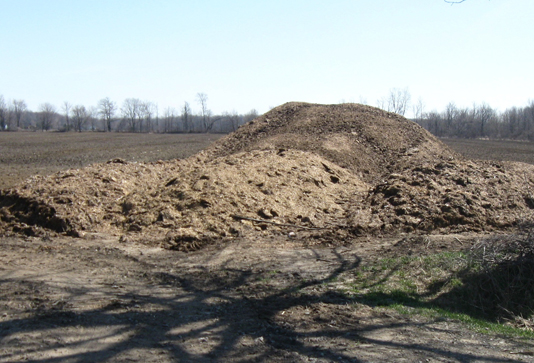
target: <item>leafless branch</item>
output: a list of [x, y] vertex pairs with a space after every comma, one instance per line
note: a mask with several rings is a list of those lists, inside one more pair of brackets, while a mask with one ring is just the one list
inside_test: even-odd
[[262, 223], [266, 223], [274, 225], [281, 227], [291, 227], [308, 230], [318, 230], [327, 229], [329, 228], [319, 227], [310, 227], [299, 225], [289, 224], [279, 223], [262, 219], [251, 218], [237, 215], [232, 215], [232, 219], [233, 218], [237, 220], [246, 220], [254, 222]]

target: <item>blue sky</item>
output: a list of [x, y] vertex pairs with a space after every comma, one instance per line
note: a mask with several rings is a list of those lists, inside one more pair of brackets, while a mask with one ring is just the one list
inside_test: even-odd
[[374, 105], [393, 88], [408, 88], [414, 103], [421, 97], [427, 110], [441, 110], [451, 101], [464, 108], [483, 101], [500, 110], [513, 106], [523, 106], [533, 98], [534, 65], [534, 27], [532, 23], [534, 0], [469, 0], [452, 6], [441, 0], [334, 0], [330, 1], [228, 0], [223, 1], [205, 0], [0, 0], [0, 95], [7, 99], [23, 99], [33, 111], [42, 103], [49, 102], [60, 108], [63, 101], [90, 106], [107, 96], [121, 105], [125, 98], [137, 98], [157, 103], [161, 114], [166, 107], [180, 108], [186, 100], [197, 111], [196, 93], [201, 92], [208, 94], [208, 105], [214, 113], [235, 110], [242, 114], [254, 108], [262, 113], [289, 100], [319, 103], [363, 102]]

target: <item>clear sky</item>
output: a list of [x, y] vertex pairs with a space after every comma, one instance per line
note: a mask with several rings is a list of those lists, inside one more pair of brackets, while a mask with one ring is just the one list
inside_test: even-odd
[[261, 113], [290, 100], [320, 103], [363, 102], [374, 105], [393, 88], [408, 88], [414, 103], [421, 96], [427, 110], [441, 110], [451, 101], [463, 108], [483, 101], [501, 111], [511, 106], [525, 106], [534, 96], [534, 0], [469, 0], [452, 6], [441, 0], [187, 0], [0, 0], [0, 94], [6, 99], [24, 99], [31, 110], [37, 110], [41, 103], [50, 102], [59, 109], [63, 101], [90, 106], [107, 96], [121, 105], [125, 98], [136, 98], [157, 103], [161, 114], [165, 107], [180, 108], [186, 100], [197, 111], [196, 93], [201, 92], [208, 94], [208, 105], [214, 113], [235, 110], [241, 114], [255, 108]]

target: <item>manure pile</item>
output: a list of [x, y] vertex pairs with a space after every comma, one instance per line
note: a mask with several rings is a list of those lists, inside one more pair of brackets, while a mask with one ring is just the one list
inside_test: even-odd
[[358, 104], [326, 105], [289, 103], [276, 108], [252, 121], [195, 156], [184, 160], [162, 161], [155, 163], [129, 163], [117, 160], [43, 177], [33, 177], [15, 188], [0, 191], [0, 234], [21, 233], [35, 235], [54, 232], [79, 236], [87, 232], [111, 233], [122, 237], [162, 243], [169, 248], [189, 250], [216, 239], [252, 235], [286, 234], [291, 231], [303, 231], [315, 237], [352, 234], [392, 235], [400, 233], [487, 231], [507, 229], [532, 216], [534, 207], [534, 166], [518, 163], [495, 163], [466, 160], [416, 124], [398, 115]]
[[445, 145], [415, 123], [401, 116], [374, 107], [357, 104], [322, 105], [302, 103], [288, 103], [270, 111], [245, 125], [235, 132], [217, 141], [201, 154], [210, 160], [242, 151], [249, 151], [259, 149], [295, 149], [314, 153], [348, 170], [366, 182], [374, 183], [391, 173], [400, 171], [407, 167], [426, 161], [447, 160], [458, 156]]

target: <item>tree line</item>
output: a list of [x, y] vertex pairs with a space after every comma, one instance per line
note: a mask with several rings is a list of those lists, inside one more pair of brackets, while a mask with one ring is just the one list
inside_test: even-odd
[[534, 101], [529, 101], [526, 107], [512, 107], [500, 112], [485, 103], [479, 104], [475, 104], [471, 107], [462, 108], [457, 106], [452, 102], [446, 105], [445, 109], [441, 111], [422, 112], [421, 109], [414, 113], [414, 121], [438, 137], [463, 138], [513, 139], [534, 141]]
[[474, 104], [470, 107], [459, 107], [453, 102], [449, 102], [442, 112], [434, 110], [429, 112], [425, 112], [425, 104], [420, 97], [416, 103], [410, 104], [411, 96], [407, 88], [403, 89], [390, 89], [389, 95], [376, 101], [378, 107], [404, 116], [411, 106], [413, 120], [436, 136], [454, 138], [480, 138], [525, 140], [534, 141], [534, 100], [530, 100], [525, 107], [512, 107], [500, 112], [486, 103]]
[[46, 131], [55, 130], [65, 132], [72, 131], [81, 132], [86, 131], [151, 133], [149, 132], [166, 133], [192, 133], [209, 132], [226, 133], [234, 131], [241, 125], [257, 117], [258, 113], [254, 109], [245, 114], [238, 114], [235, 110], [217, 115], [212, 113], [208, 106], [208, 96], [204, 93], [197, 93], [196, 98], [200, 111], [194, 112], [188, 102], [184, 102], [183, 106], [177, 109], [170, 106], [160, 111], [156, 103], [149, 101], [143, 101], [137, 98], [128, 98], [120, 105], [108, 97], [99, 100], [96, 106], [74, 105], [67, 101], [63, 102], [59, 108], [49, 103], [40, 104], [37, 111], [29, 110], [24, 100], [7, 100], [0, 94], [0, 131], [37, 130]]
[[[194, 111], [187, 101], [179, 108], [168, 107], [162, 110], [153, 102], [132, 98], [125, 99], [120, 106], [108, 97], [102, 99], [94, 106], [74, 105], [65, 101], [59, 109], [49, 103], [42, 103], [37, 111], [29, 110], [24, 100], [6, 100], [0, 94], [0, 131], [32, 130], [84, 131], [182, 133], [195, 133], [206, 132], [227, 133], [235, 131], [239, 126], [257, 117], [257, 110], [252, 110], [245, 114], [239, 114], [235, 111], [214, 115], [208, 107], [208, 96], [204, 93], [197, 93], [196, 100], [198, 111]], [[410, 104], [411, 96], [407, 88], [403, 89], [393, 88], [387, 96], [377, 100], [377, 107], [405, 116], [411, 105], [412, 120], [438, 137], [467, 138], [515, 139], [534, 141], [534, 101], [529, 101], [526, 107], [512, 107], [501, 112], [484, 103], [462, 108], [451, 102], [441, 112], [434, 110], [426, 113], [424, 101], [420, 97], [414, 105]]]

